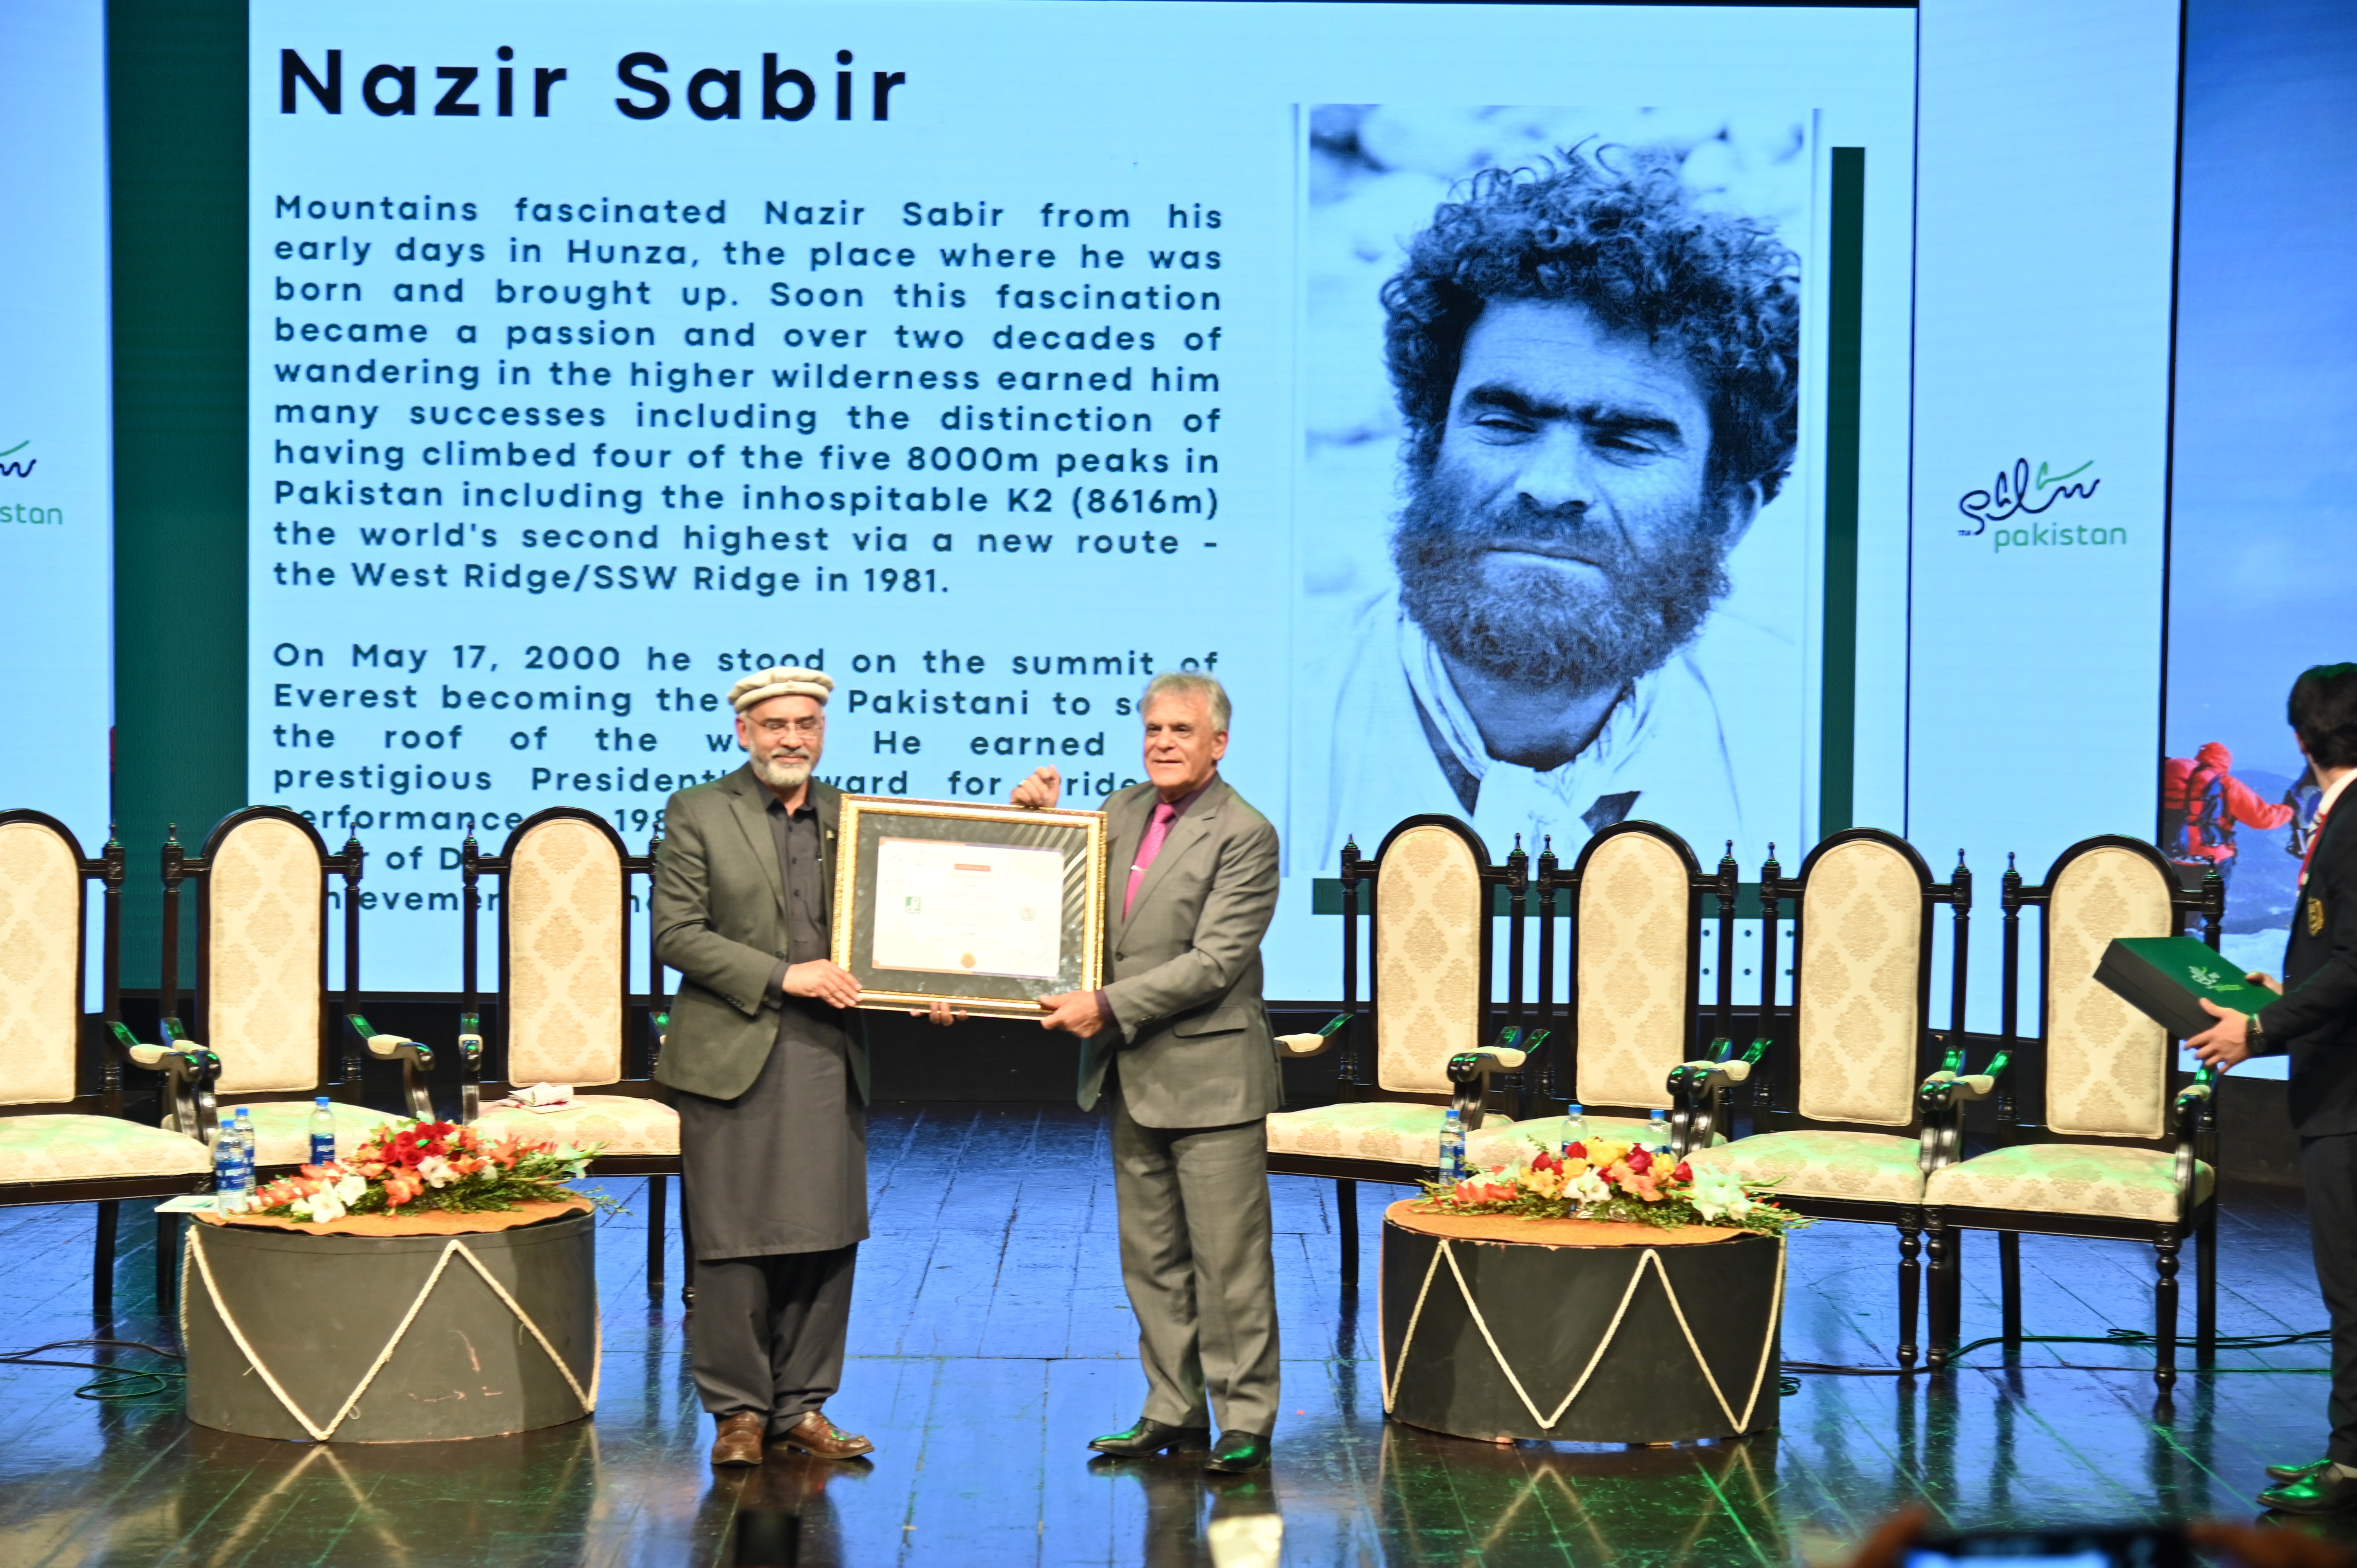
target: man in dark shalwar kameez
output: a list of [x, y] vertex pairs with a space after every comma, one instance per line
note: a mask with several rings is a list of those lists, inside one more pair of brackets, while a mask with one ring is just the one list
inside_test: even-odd
[[691, 1365], [704, 1407], [716, 1418], [714, 1465], [759, 1465], [765, 1439], [823, 1457], [848, 1460], [873, 1451], [870, 1440], [835, 1428], [823, 1410], [839, 1385], [846, 1342], [857, 1243], [868, 1235], [864, 1118], [869, 1074], [856, 980], [827, 957], [840, 791], [811, 776], [822, 754], [830, 677], [813, 669], [770, 668], [737, 682], [729, 694], [748, 765], [724, 778], [670, 797], [652, 902], [657, 953], [683, 976], [656, 1077], [677, 1092], [686, 1209], [694, 1249]]

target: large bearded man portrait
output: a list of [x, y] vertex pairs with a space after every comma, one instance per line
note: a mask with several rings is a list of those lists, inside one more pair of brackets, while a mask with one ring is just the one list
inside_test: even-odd
[[[1405, 263], [1383, 287], [1386, 366], [1405, 428], [1401, 507], [1390, 539], [1399, 636], [1385, 634], [1377, 610], [1337, 714], [1338, 805], [1360, 832], [1380, 832], [1405, 811], [1447, 810], [1447, 796], [1416, 800], [1343, 757], [1354, 736], [1420, 731], [1446, 789], [1484, 831], [1563, 832], [1689, 803], [1691, 835], [1738, 832], [1737, 782], [1707, 677], [1684, 660], [1729, 588], [1727, 557], [1788, 477], [1797, 435], [1799, 260], [1764, 223], [1700, 205], [1680, 184], [1680, 159], [1668, 152], [1610, 147], [1566, 152], [1535, 168], [1488, 170], [1469, 180], [1408, 243]], [[1716, 769], [1727, 780], [1714, 799], [1693, 783]]]

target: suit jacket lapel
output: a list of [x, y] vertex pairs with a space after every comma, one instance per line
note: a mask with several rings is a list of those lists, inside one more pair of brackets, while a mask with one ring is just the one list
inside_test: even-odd
[[822, 908], [832, 933], [832, 899], [835, 875], [842, 795], [838, 789], [813, 780], [811, 793], [821, 831]]
[[[1143, 877], [1130, 911], [1131, 918], [1149, 901], [1170, 865], [1196, 843], [1207, 836], [1226, 791], [1225, 782], [1215, 776], [1200, 799], [1173, 825]], [[1148, 801], [1146, 822], [1150, 822], [1156, 801]], [[1142, 847], [1143, 827], [1138, 839]]]
[[782, 923], [786, 911], [782, 877], [775, 843], [765, 811], [770, 795], [747, 765], [730, 778], [733, 812], [773, 894], [773, 900], [778, 918]]

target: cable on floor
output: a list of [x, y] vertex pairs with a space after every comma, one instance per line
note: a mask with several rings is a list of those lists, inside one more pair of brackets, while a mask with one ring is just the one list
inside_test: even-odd
[[[1787, 1394], [1798, 1391], [1796, 1375], [1903, 1376], [1930, 1370], [1925, 1367], [1863, 1367], [1786, 1359], [1780, 1363]], [[2115, 1326], [2101, 1336], [2020, 1336], [2016, 1344], [2094, 1344], [2124, 1348], [2153, 1346], [2156, 1337], [2150, 1331]], [[2219, 1350], [2252, 1350], [2280, 1348], [2330, 1338], [2330, 1328], [2266, 1336], [2216, 1336], [2212, 1346]], [[2324, 1368], [2232, 1368], [2179, 1366], [2179, 1372], [2197, 1376], [2233, 1374], [2285, 1375], [2329, 1375]], [[2067, 1362], [2026, 1363], [2024, 1369], [2150, 1372], [2151, 1367], [2093, 1365]], [[1988, 1346], [2007, 1343], [2003, 1335], [1982, 1338], [1963, 1346], [1949, 1358], [1948, 1368], [1954, 1369], [1965, 1355]], [[2179, 1338], [2180, 1350], [2191, 1345], [2190, 1339]]]
[[52, 1342], [16, 1351], [0, 1352], [0, 1364], [54, 1367], [93, 1371], [102, 1374], [73, 1391], [77, 1398], [111, 1402], [159, 1397], [178, 1392], [186, 1376], [184, 1366], [152, 1369], [125, 1368], [103, 1363], [44, 1358], [47, 1351], [91, 1348], [108, 1348], [140, 1350], [171, 1362], [185, 1363], [183, 1353], [145, 1342], [111, 1338], [77, 1338]]

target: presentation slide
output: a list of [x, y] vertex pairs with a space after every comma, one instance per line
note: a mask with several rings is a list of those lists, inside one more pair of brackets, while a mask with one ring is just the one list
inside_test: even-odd
[[[1901, 413], [1855, 465], [1867, 510], [1905, 516], [1917, 16], [1910, 9], [1003, 4], [290, 5], [251, 12], [251, 791], [369, 849], [366, 979], [373, 989], [454, 985], [457, 844], [469, 832], [490, 851], [535, 810], [587, 806], [642, 843], [672, 793], [740, 765], [723, 693], [747, 670], [803, 662], [836, 679], [822, 774], [849, 791], [990, 800], [1046, 762], [1082, 807], [1140, 778], [1137, 692], [1157, 671], [1212, 671], [1236, 703], [1226, 775], [1283, 832], [1286, 893], [1267, 950], [1272, 997], [1332, 993], [1337, 924], [1314, 908], [1346, 833], [1369, 851], [1406, 813], [1465, 815], [1501, 859], [1516, 841], [1569, 857], [1594, 829], [1633, 815], [1666, 822], [1709, 860], [1814, 836], [1831, 234], [1853, 260], [1837, 326], [1866, 403]], [[1903, 619], [1860, 649], [1860, 668], [1904, 667]], [[1903, 545], [1879, 568], [1903, 597]]]
[[105, 841], [109, 822], [109, 727], [113, 714], [112, 458], [102, 15], [97, 7], [11, 6], [0, 12], [0, 196], [15, 238], [0, 249], [0, 302], [6, 302], [6, 371], [0, 378], [0, 809], [36, 808], [65, 821], [93, 856]]

